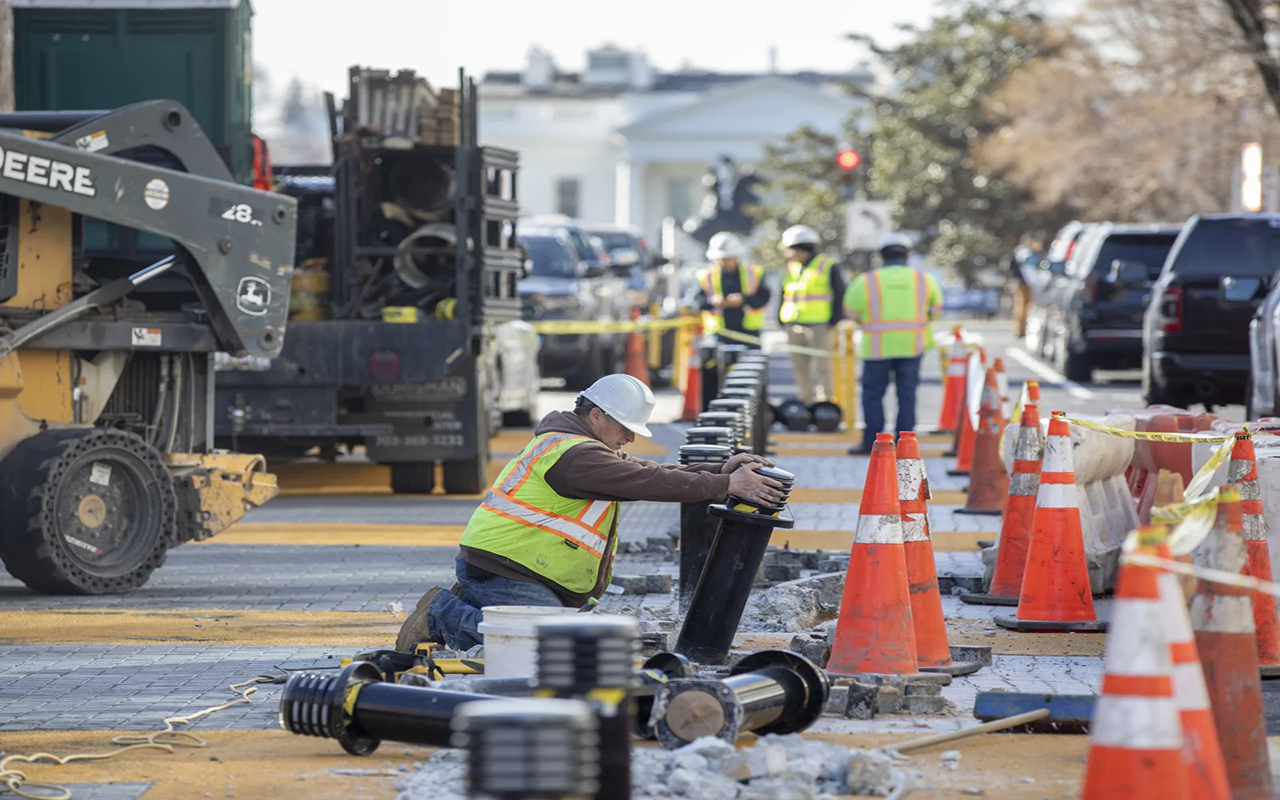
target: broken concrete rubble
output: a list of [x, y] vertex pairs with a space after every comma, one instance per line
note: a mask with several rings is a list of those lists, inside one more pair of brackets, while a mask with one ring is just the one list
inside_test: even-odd
[[745, 630], [783, 632], [801, 632], [837, 617], [845, 576], [839, 572], [812, 576], [782, 583], [753, 596], [749, 602], [741, 627]]

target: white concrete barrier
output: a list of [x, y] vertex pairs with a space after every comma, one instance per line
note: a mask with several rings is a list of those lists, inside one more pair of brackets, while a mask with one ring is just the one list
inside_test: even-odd
[[[1280, 436], [1258, 432], [1254, 437], [1254, 442], [1263, 507], [1263, 516], [1268, 528], [1268, 544], [1274, 572], [1280, 553]], [[1207, 462], [1218, 443], [1194, 443], [1192, 453], [1192, 469], [1198, 471]], [[1211, 480], [1211, 486], [1217, 487], [1225, 485], [1228, 479], [1229, 462], [1221, 466]]]
[[[1118, 567], [1119, 551], [1126, 535], [1138, 526], [1136, 506], [1128, 491], [1125, 473], [1133, 457], [1134, 440], [1095, 431], [1079, 426], [1071, 426], [1072, 450], [1084, 543], [1092, 590], [1096, 594], [1106, 594], [1114, 589]], [[1072, 415], [1082, 420], [1100, 423], [1123, 430], [1135, 431], [1136, 421], [1133, 416], [1116, 414], [1107, 416]], [[1012, 471], [1014, 449], [1021, 425], [1014, 423], [1007, 426], [1004, 443], [1004, 455], [1007, 469]], [[982, 555], [985, 568], [984, 586], [989, 587], [996, 559], [996, 548], [986, 548]], [[1042, 432], [1047, 435], [1048, 418], [1041, 418]]]

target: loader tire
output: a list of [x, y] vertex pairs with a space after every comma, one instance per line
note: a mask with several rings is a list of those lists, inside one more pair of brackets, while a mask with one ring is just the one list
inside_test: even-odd
[[175, 540], [177, 502], [172, 478], [157, 451], [133, 433], [105, 429], [45, 431], [19, 443], [0, 463], [0, 474], [7, 476], [0, 491], [0, 557], [9, 573], [35, 591], [53, 594], [97, 595], [127, 592], [141, 587], [164, 561]]

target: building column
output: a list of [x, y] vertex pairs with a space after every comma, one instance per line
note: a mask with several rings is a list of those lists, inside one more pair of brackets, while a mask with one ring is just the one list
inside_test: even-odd
[[619, 161], [615, 167], [615, 224], [621, 226], [638, 227], [643, 213], [643, 192], [644, 164], [632, 161]]

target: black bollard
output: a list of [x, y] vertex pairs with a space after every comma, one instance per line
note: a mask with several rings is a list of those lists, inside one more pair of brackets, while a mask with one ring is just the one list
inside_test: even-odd
[[741, 398], [731, 398], [721, 397], [711, 402], [711, 413], [724, 412], [736, 413], [738, 417], [737, 434], [743, 450], [749, 450], [750, 423], [752, 415], [751, 404], [749, 400]]
[[717, 445], [727, 447], [732, 447], [734, 432], [730, 427], [704, 427], [700, 426], [687, 429], [685, 433], [687, 445]]
[[732, 444], [736, 451], [741, 449], [745, 445], [741, 438], [742, 426], [741, 417], [738, 413], [718, 411], [706, 411], [697, 416], [697, 425], [701, 427], [726, 427], [732, 429], [734, 440]]
[[794, 483], [794, 474], [778, 469], [765, 467], [758, 470], [759, 474], [773, 478], [783, 484], [784, 499], [775, 506], [763, 507], [730, 495], [724, 505], [711, 505], [708, 516], [720, 518], [720, 524], [688, 608], [675, 650], [699, 663], [718, 664], [725, 662], [774, 528], [792, 528], [795, 520], [779, 518]]
[[355, 661], [336, 675], [298, 672], [291, 675], [282, 694], [279, 710], [280, 726], [294, 734], [336, 739], [349, 754], [362, 756], [372, 754], [383, 740], [431, 746], [449, 746], [452, 721], [460, 705], [473, 702], [485, 696], [386, 683], [380, 670], [370, 662]]
[[795, 733], [806, 729], [820, 718], [829, 694], [829, 682], [823, 670], [803, 656], [789, 651], [765, 650], [746, 656], [732, 668], [730, 676], [722, 680], [694, 679], [670, 681], [660, 689], [654, 706], [655, 730], [659, 742], [667, 749], [675, 749], [704, 736], [713, 736], [734, 744], [741, 733], [750, 732], [758, 735]]
[[453, 745], [467, 750], [469, 796], [474, 800], [578, 800], [595, 795], [599, 787], [599, 743], [596, 717], [587, 703], [574, 700], [523, 700], [477, 701], [472, 700], [455, 716]]
[[590, 703], [597, 716], [600, 750], [599, 788], [594, 797], [598, 800], [628, 800], [631, 796], [631, 737], [635, 722], [634, 701], [631, 692], [634, 682], [634, 663], [637, 650], [637, 631], [635, 618], [621, 615], [593, 615], [582, 619], [575, 616], [538, 624], [538, 692], [540, 696], [584, 700]]
[[702, 411], [707, 411], [710, 401], [716, 397], [720, 386], [720, 366], [718, 346], [714, 344], [706, 344], [699, 347], [701, 363], [701, 391]]
[[[680, 514], [680, 556], [677, 594], [680, 610], [686, 608], [696, 586], [719, 524], [719, 519], [708, 515], [707, 510], [711, 502], [681, 503]], [[708, 463], [722, 466], [732, 454], [732, 449], [724, 446], [704, 445], [685, 445], [680, 448], [679, 460], [681, 464]]]

